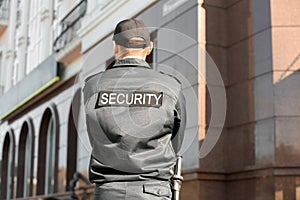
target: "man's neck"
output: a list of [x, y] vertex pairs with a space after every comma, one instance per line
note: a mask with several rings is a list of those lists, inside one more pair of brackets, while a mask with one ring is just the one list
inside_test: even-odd
[[132, 58], [138, 58], [144, 60], [146, 59], [146, 55], [145, 55], [141, 53], [137, 53], [129, 52], [129, 53], [122, 55], [117, 59]]
[[139, 56], [125, 56], [120, 59], [131, 58], [136, 58], [143, 59], [144, 61], [143, 57]]

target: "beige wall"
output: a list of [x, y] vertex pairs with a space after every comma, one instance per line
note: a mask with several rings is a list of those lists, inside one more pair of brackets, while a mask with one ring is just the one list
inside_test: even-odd
[[[288, 0], [279, 1], [239, 0], [220, 1], [216, 0], [206, 0], [203, 6], [206, 11], [206, 48], [216, 63], [221, 73], [226, 86], [227, 100], [227, 110], [226, 125], [216, 146], [210, 154], [204, 159], [200, 160], [200, 170], [185, 173], [186, 181], [183, 186], [183, 199], [228, 199], [232, 200], [239, 199], [255, 199], [268, 200], [299, 199], [299, 187], [300, 151], [299, 144], [300, 138], [299, 134], [300, 126], [300, 92], [299, 88], [300, 84], [300, 51], [299, 47], [300, 41], [300, 2]], [[209, 120], [209, 108], [205, 119]], [[207, 107], [211, 106], [208, 99]]]

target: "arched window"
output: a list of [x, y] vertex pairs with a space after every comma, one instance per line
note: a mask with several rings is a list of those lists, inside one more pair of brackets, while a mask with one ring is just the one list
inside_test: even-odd
[[24, 122], [21, 128], [19, 143], [18, 154], [18, 172], [17, 181], [17, 197], [27, 197], [32, 196], [33, 186], [33, 159], [34, 153], [33, 155], [34, 149], [34, 134], [32, 122], [29, 118], [28, 120]]
[[14, 135], [12, 130], [9, 130], [6, 134], [4, 140], [2, 154], [1, 176], [1, 190], [0, 199], [3, 200], [9, 200], [13, 198], [14, 178], [14, 164], [15, 146], [15, 142]]
[[53, 177], [55, 176], [55, 155], [56, 147], [55, 143], [56, 137], [53, 118], [52, 117], [49, 121], [48, 129], [47, 131], [46, 150], [46, 155], [45, 160], [46, 158], [46, 163], [45, 172], [46, 170], [45, 176], [46, 174], [45, 190], [46, 194], [50, 194], [54, 192], [54, 183], [55, 181]]
[[78, 139], [77, 130], [78, 118], [79, 114], [81, 97], [81, 91], [77, 90], [73, 98], [69, 114], [68, 125], [68, 129], [67, 150], [67, 162], [66, 183], [66, 190], [68, 191], [70, 190], [69, 185], [70, 182], [73, 178], [73, 176], [77, 169], [77, 137]]
[[59, 133], [59, 128], [58, 115], [54, 104], [50, 104], [52, 105], [46, 109], [43, 115], [40, 128], [39, 137], [38, 165], [37, 180], [37, 195], [46, 194], [51, 194], [57, 192], [58, 178], [58, 155]]

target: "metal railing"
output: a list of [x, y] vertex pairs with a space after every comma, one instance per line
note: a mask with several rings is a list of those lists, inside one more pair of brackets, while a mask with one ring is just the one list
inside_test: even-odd
[[0, 0], [0, 20], [8, 20], [9, 16], [9, 1], [7, 0]]
[[69, 43], [79, 36], [77, 36], [77, 32], [81, 27], [81, 23], [82, 19], [86, 12], [87, 6], [87, 0], [83, 0], [75, 6], [60, 22], [57, 28], [60, 30], [57, 37], [54, 40], [53, 46], [53, 50], [56, 52], [60, 51], [63, 48]]
[[[79, 200], [77, 199], [84, 200], [90, 200], [93, 195], [94, 188], [95, 186], [91, 184], [85, 176], [79, 172], [75, 172], [72, 179], [69, 184], [71, 190], [69, 191], [44, 195], [33, 196], [29, 197], [24, 197], [18, 198], [15, 200]], [[81, 181], [86, 184], [82, 186], [76, 186], [76, 184], [80, 181]]]

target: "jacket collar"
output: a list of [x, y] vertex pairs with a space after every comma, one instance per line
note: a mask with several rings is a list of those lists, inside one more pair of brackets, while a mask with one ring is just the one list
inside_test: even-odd
[[151, 69], [150, 65], [145, 61], [143, 59], [137, 58], [127, 57], [129, 58], [123, 58], [116, 61], [114, 65], [110, 68], [109, 69], [120, 67], [143, 67]]

